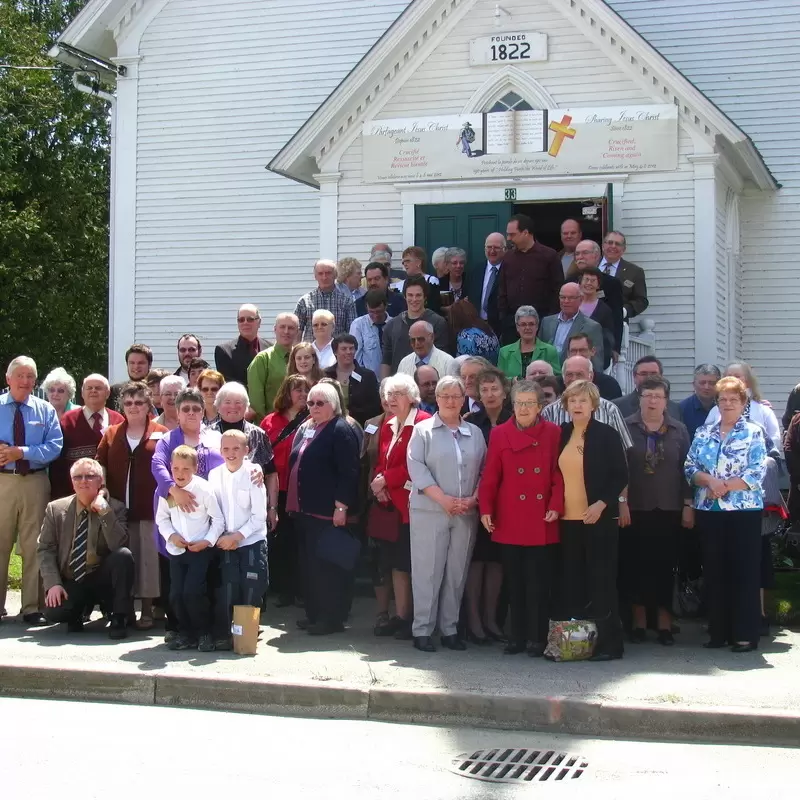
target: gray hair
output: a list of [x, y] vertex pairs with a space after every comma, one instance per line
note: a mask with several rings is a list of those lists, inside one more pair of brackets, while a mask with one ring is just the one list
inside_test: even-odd
[[446, 247], [440, 247], [433, 251], [431, 258], [431, 262], [433, 266], [439, 261], [445, 259], [447, 253], [450, 248]]
[[384, 249], [379, 250], [373, 250], [370, 255], [370, 261], [375, 262], [382, 263], [391, 262], [392, 258], [392, 252]]
[[531, 317], [536, 318], [537, 324], [541, 321], [538, 313], [534, 307], [529, 305], [524, 305], [519, 307], [515, 313], [514, 318], [515, 325], [518, 325], [521, 319], [527, 317]]
[[328, 323], [335, 323], [335, 318], [334, 314], [330, 311], [326, 309], [318, 309], [313, 312], [312, 317], [312, 323], [317, 320], [322, 320]]
[[409, 332], [411, 327], [418, 325], [423, 327], [427, 334], [432, 335], [434, 334], [434, 329], [433, 325], [429, 322], [425, 320], [415, 320], [409, 327]]
[[463, 382], [459, 377], [448, 375], [441, 378], [438, 382], [436, 387], [435, 394], [437, 397], [449, 388], [456, 388], [460, 391], [462, 395], [466, 395], [466, 390]]
[[591, 252], [596, 255], [602, 255], [602, 250], [599, 244], [593, 240], [586, 239], [579, 242], [579, 245], [587, 244], [591, 246]]
[[720, 369], [717, 365], [709, 363], [701, 363], [695, 368], [694, 373], [695, 376], [702, 375], [709, 375], [714, 376], [717, 381], [721, 379], [722, 375]]
[[292, 322], [299, 327], [299, 318], [294, 313], [288, 312], [282, 312], [276, 315], [274, 324], [276, 325], [283, 320], [287, 320]]
[[553, 366], [548, 362], [541, 359], [536, 359], [530, 363], [526, 369], [526, 379], [531, 380], [536, 380], [532, 378], [528, 378], [528, 374], [532, 369], [535, 365], [539, 364], [544, 365], [547, 369], [544, 375], [551, 376], [555, 375]]
[[320, 397], [331, 404], [337, 417], [343, 414], [339, 394], [334, 386], [329, 383], [319, 383], [312, 387], [308, 394], [308, 400], [314, 399]]
[[214, 402], [214, 407], [218, 409], [223, 401], [230, 398], [243, 400], [245, 404], [245, 411], [249, 403], [249, 396], [246, 388], [241, 383], [235, 382], [229, 382], [220, 387]]
[[97, 460], [90, 458], [80, 458], [71, 465], [70, 470], [70, 477], [72, 477], [79, 471], [85, 469], [89, 474], [98, 476], [105, 480], [105, 472], [103, 467]]
[[75, 398], [77, 387], [75, 379], [62, 367], [58, 367], [50, 371], [42, 383], [42, 389], [47, 393], [52, 386], [59, 384], [62, 385], [67, 389], [68, 398], [71, 402]]
[[538, 382], [532, 380], [524, 379], [515, 382], [511, 389], [511, 399], [512, 405], [516, 397], [521, 393], [531, 393], [536, 395], [540, 407], [544, 407], [544, 393], [542, 388]]
[[15, 358], [9, 363], [6, 372], [6, 378], [12, 377], [15, 370], [21, 367], [29, 368], [33, 370], [35, 378], [38, 377], [38, 370], [35, 361], [30, 357], [22, 355]]
[[447, 249], [444, 256], [445, 258], [445, 262], [447, 263], [451, 262], [453, 258], [458, 257], [463, 257], [466, 262], [467, 254], [464, 249], [456, 247], [452, 247]]
[[483, 369], [494, 366], [487, 359], [479, 356], [467, 355], [459, 364], [459, 373], [458, 377], [461, 377], [461, 372], [466, 365], [478, 365]]
[[181, 375], [170, 375], [163, 378], [162, 379], [159, 385], [159, 394], [173, 389], [178, 392], [182, 391], [187, 385], [187, 383]]
[[109, 382], [107, 378], [101, 374], [97, 373], [92, 373], [84, 378], [82, 383], [82, 387], [85, 386], [86, 382], [90, 380], [94, 380], [102, 382], [104, 385], [106, 390], [110, 391], [110, 386]]
[[415, 381], [410, 375], [401, 373], [385, 378], [381, 383], [380, 391], [382, 400], [386, 400], [389, 392], [394, 391], [400, 391], [407, 395], [410, 401], [413, 406], [418, 406], [420, 402], [420, 396], [419, 389]]
[[448, 375], [460, 379], [461, 367], [471, 356], [463, 354], [454, 358], [448, 370]]

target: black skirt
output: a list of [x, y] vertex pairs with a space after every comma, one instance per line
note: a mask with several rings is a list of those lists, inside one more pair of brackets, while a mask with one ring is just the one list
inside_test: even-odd
[[492, 541], [491, 535], [482, 524], [479, 524], [472, 556], [472, 562], [493, 562], [502, 563], [502, 553], [501, 546], [496, 542]]

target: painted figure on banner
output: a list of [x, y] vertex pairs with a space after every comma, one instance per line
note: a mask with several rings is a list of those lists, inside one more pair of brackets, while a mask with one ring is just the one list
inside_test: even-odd
[[471, 146], [474, 142], [476, 137], [475, 131], [470, 122], [466, 121], [461, 129], [457, 143], [461, 145], [462, 153], [466, 154], [470, 159], [473, 155]]

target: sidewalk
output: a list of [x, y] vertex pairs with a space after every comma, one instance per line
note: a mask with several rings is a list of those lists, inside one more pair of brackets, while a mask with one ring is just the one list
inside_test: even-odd
[[[471, 645], [465, 654], [444, 650], [429, 655], [414, 650], [410, 642], [380, 639], [371, 635], [373, 604], [360, 598], [355, 604], [351, 626], [344, 634], [312, 638], [294, 627], [301, 610], [270, 608], [263, 616], [258, 656], [244, 658], [231, 653], [168, 652], [159, 629], [147, 634], [135, 632], [124, 642], [112, 642], [94, 622], [83, 634], [68, 637], [60, 626], [30, 630], [8, 617], [0, 626], [0, 694], [101, 700], [259, 712], [459, 724], [543, 730], [564, 733], [653, 738], [687, 738], [800, 745], [800, 634], [783, 630], [755, 653], [735, 655], [726, 650], [708, 651], [699, 646], [707, 638], [698, 623], [683, 623], [675, 648], [663, 648], [654, 642], [627, 646], [625, 659], [604, 663], [556, 664], [522, 655], [504, 657], [501, 644], [483, 648]], [[8, 605], [17, 608], [17, 597], [11, 594]]]

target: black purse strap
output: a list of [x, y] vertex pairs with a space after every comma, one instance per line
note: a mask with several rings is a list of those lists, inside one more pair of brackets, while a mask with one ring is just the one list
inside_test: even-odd
[[300, 413], [285, 427], [274, 441], [269, 441], [273, 449], [283, 441], [295, 433], [300, 426], [308, 417], [308, 411], [304, 413]]

